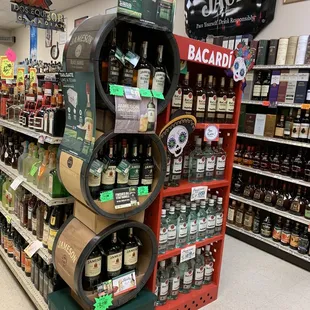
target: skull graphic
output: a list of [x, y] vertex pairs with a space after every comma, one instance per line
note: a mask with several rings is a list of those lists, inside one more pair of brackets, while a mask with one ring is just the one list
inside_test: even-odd
[[246, 65], [244, 59], [245, 58], [239, 57], [238, 56], [235, 60], [232, 70], [233, 72], [233, 77], [235, 81], [235, 82], [242, 81], [245, 77], [247, 70]]
[[186, 145], [188, 141], [188, 135], [189, 137], [188, 131], [184, 126], [180, 125], [172, 129], [168, 136], [167, 142], [168, 150], [176, 157], [180, 156], [182, 154], [183, 150]]

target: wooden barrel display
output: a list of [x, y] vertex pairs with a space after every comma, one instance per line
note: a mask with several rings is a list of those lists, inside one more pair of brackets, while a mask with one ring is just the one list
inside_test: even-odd
[[[122, 220], [127, 219], [139, 213], [149, 207], [156, 198], [164, 184], [164, 180], [166, 173], [166, 158], [164, 146], [159, 137], [155, 134], [135, 135], [141, 139], [147, 139], [151, 142], [152, 150], [152, 154], [154, 166], [153, 171], [153, 180], [152, 185], [149, 185], [149, 190], [147, 193], [138, 196], [138, 203], [135, 205], [124, 207], [116, 207], [114, 198], [108, 201], [102, 202], [99, 197], [94, 199], [91, 194], [89, 187], [89, 172], [92, 164], [100, 150], [112, 139], [119, 137], [123, 139], [129, 139], [134, 135], [130, 134], [117, 134], [111, 131], [109, 133], [103, 134], [97, 138], [91, 160], [87, 163], [65, 152], [61, 151], [58, 157], [59, 159], [59, 175], [64, 185], [70, 194], [98, 214], [113, 220]], [[140, 186], [135, 186], [138, 192]]]
[[94, 72], [97, 93], [96, 100], [97, 108], [108, 108], [115, 114], [115, 101], [114, 96], [110, 96], [106, 86], [103, 72], [108, 66], [107, 60], [111, 45], [109, 39], [112, 31], [116, 26], [117, 32], [117, 41], [121, 44], [127, 41], [127, 31], [131, 28], [133, 35], [133, 39], [136, 45], [136, 54], [140, 55], [139, 49], [142, 45], [143, 41], [148, 41], [148, 61], [155, 67], [157, 59], [157, 49], [158, 45], [163, 45], [163, 59], [162, 63], [166, 70], [166, 79], [164, 93], [165, 100], [158, 100], [158, 114], [162, 112], [167, 106], [174, 94], [178, 83], [180, 71], [180, 59], [178, 47], [175, 39], [172, 33], [160, 30], [155, 26], [145, 23], [133, 18], [112, 14], [110, 15], [99, 15], [91, 17], [86, 20], [74, 30], [64, 49], [64, 62], [67, 72], [77, 72], [81, 71], [88, 72]]
[[[62, 227], [56, 237], [53, 248], [53, 260], [54, 266], [59, 274], [78, 297], [78, 301], [80, 302], [84, 309], [93, 309], [93, 305], [96, 297], [98, 297], [98, 293], [84, 291], [83, 286], [83, 277], [85, 264], [90, 255], [96, 247], [100, 246], [101, 243], [107, 244], [108, 239], [113, 233], [117, 233], [125, 229], [132, 228], [135, 234], [144, 246], [140, 246], [138, 250], [138, 262], [135, 270], [136, 282], [136, 288], [126, 293], [114, 296], [113, 305], [108, 309], [114, 309], [124, 304], [136, 296], [144, 286], [148, 280], [154, 268], [158, 254], [157, 241], [155, 235], [149, 227], [141, 223], [133, 221], [122, 221], [114, 224], [104, 229], [101, 233], [97, 235], [76, 218], [72, 216]], [[102, 267], [102, 273], [105, 272], [104, 268], [105, 264], [103, 262]]]

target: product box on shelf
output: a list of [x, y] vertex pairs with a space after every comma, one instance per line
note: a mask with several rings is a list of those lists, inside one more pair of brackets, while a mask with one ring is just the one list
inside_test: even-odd
[[262, 135], [264, 135], [265, 126], [266, 122], [266, 115], [264, 114], [257, 114], [256, 117], [254, 131], [254, 135], [264, 136]]
[[245, 127], [246, 111], [246, 105], [244, 104], [241, 105], [241, 110], [239, 120], [238, 128], [238, 132], [243, 132], [245, 131]]
[[275, 130], [276, 126], [276, 122], [277, 118], [276, 115], [267, 114], [266, 117], [266, 122], [265, 127], [264, 136], [269, 137], [274, 137]]
[[256, 118], [256, 114], [252, 114], [248, 113], [246, 114], [245, 123], [245, 132], [251, 134], [255, 133], [254, 132], [255, 122]]
[[270, 88], [269, 97], [269, 101], [272, 102], [276, 102], [278, 97], [279, 86], [280, 82], [280, 77], [281, 71], [279, 70], [273, 70], [272, 73]]
[[297, 79], [296, 91], [295, 98], [295, 103], [305, 103], [305, 99], [306, 99], [308, 85], [309, 77], [309, 70], [299, 70], [299, 71]]
[[285, 102], [290, 103], [294, 103], [295, 97], [296, 89], [298, 74], [298, 70], [296, 69], [291, 69], [289, 73], [289, 77], [288, 82], [285, 99]]
[[251, 100], [252, 98], [253, 89], [254, 83], [254, 71], [250, 71], [252, 72], [247, 73], [246, 78], [246, 86], [244, 90], [243, 96], [243, 100]]
[[286, 94], [289, 78], [289, 74], [290, 70], [281, 70], [280, 81], [279, 85], [278, 96], [277, 101], [280, 102], [285, 102]]

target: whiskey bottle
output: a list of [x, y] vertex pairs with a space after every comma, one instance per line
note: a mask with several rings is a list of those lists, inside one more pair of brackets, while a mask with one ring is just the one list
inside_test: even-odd
[[274, 226], [272, 234], [272, 237], [273, 241], [278, 242], [282, 241], [281, 240], [282, 228], [282, 218], [283, 217], [279, 216], [277, 222]]
[[241, 228], [243, 226], [244, 216], [245, 211], [244, 209], [244, 205], [242, 202], [238, 208], [237, 208], [235, 221], [235, 225]]
[[[129, 173], [125, 173], [125, 174], [121, 172], [117, 172], [117, 188], [123, 188], [128, 186], [128, 183]], [[122, 139], [122, 150], [121, 152], [122, 156], [120, 159], [118, 165], [123, 160], [127, 160], [128, 154], [128, 146], [127, 141], [126, 139]]]
[[145, 186], [149, 186], [148, 187], [150, 193], [152, 190], [152, 186], [154, 175], [154, 163], [152, 155], [152, 146], [150, 142], [147, 144], [147, 148], [146, 155], [144, 158], [143, 164], [142, 166], [141, 181], [141, 185]]
[[303, 179], [304, 175], [304, 159], [302, 149], [300, 148], [296, 157], [292, 160], [291, 173], [291, 177], [297, 179]]
[[259, 182], [259, 183], [255, 190], [253, 197], [253, 200], [259, 202], [263, 202], [265, 197], [265, 193], [263, 185], [263, 181], [260, 177]]
[[299, 138], [301, 126], [301, 111], [299, 108], [296, 116], [293, 122], [292, 126], [291, 135], [291, 139], [296, 140], [300, 139]]
[[83, 148], [82, 152], [83, 152], [86, 154], [88, 154], [88, 152], [90, 145], [93, 141], [93, 130], [94, 124], [93, 113], [91, 109], [90, 98], [90, 84], [88, 83], [86, 83], [86, 91], [87, 103], [86, 108], [84, 113], [85, 119], [84, 127], [86, 130]]
[[267, 189], [266, 190], [264, 199], [263, 203], [266, 205], [270, 206], [274, 206], [275, 205], [277, 201], [277, 196], [274, 187], [274, 182], [272, 179], [270, 182], [270, 186], [265, 188]]
[[227, 99], [226, 119], [226, 123], [233, 123], [233, 121], [235, 106], [236, 94], [234, 90], [234, 80], [232, 79], [230, 79], [230, 85], [228, 90]]
[[290, 207], [289, 212], [295, 215], [299, 215], [300, 216], [304, 215], [304, 208], [302, 208], [301, 199], [302, 201], [301, 194], [301, 186], [298, 186], [298, 189], [296, 194], [294, 198], [291, 203]]
[[62, 224], [62, 215], [61, 206], [55, 206], [55, 207], [52, 212], [50, 219], [50, 225], [48, 241], [48, 252], [51, 253], [53, 248], [55, 238]]
[[286, 183], [283, 183], [282, 191], [279, 192], [276, 203], [275, 208], [282, 211], [288, 211], [290, 208], [292, 200], [291, 194], [289, 192], [291, 191], [287, 191], [286, 187]]
[[162, 64], [163, 52], [163, 45], [159, 45], [158, 48], [158, 54], [157, 63], [154, 70], [153, 82], [152, 83], [152, 90], [164, 93], [165, 84], [165, 80], [166, 76], [165, 70]]
[[128, 272], [129, 271], [134, 270], [137, 268], [138, 258], [138, 246], [137, 242], [133, 233], [133, 228], [129, 228], [128, 231], [128, 237], [125, 243], [124, 248], [124, 267], [123, 265], [124, 272]]
[[222, 77], [221, 80], [221, 86], [218, 92], [217, 98], [216, 117], [216, 121], [219, 123], [224, 123], [226, 118], [227, 104], [227, 93], [225, 89], [225, 77]]
[[260, 210], [258, 209], [257, 208], [256, 213], [254, 219], [253, 226], [253, 230], [252, 230], [254, 234], [259, 234], [260, 232], [260, 226], [261, 228], [260, 221], [261, 221], [260, 216]]
[[234, 163], [238, 163], [237, 164], [239, 163], [239, 158], [240, 144], [237, 144], [236, 148], [234, 152]]
[[262, 73], [263, 72], [259, 71], [255, 82], [254, 84], [253, 91], [252, 100], [261, 100], [262, 84]]
[[53, 210], [53, 206], [47, 207], [47, 205], [44, 211], [44, 219], [43, 234], [43, 238], [42, 243], [45, 248], [49, 247], [48, 246], [48, 241], [50, 226], [49, 228], [50, 218]]
[[182, 91], [183, 95], [182, 100], [182, 110], [185, 114], [190, 115], [192, 115], [193, 107], [193, 91], [191, 87], [189, 85], [189, 72], [187, 72], [184, 79], [183, 84]]
[[149, 42], [145, 41], [143, 43], [143, 50], [142, 57], [141, 57], [136, 69], [137, 69], [138, 74], [137, 79], [137, 87], [143, 89], [149, 89], [150, 85], [151, 72], [151, 68], [147, 61], [147, 55], [148, 43]]
[[169, 266], [168, 265], [167, 270], [169, 277], [169, 286], [168, 299], [170, 300], [174, 300], [178, 298], [180, 283], [180, 273], [179, 269], [177, 265], [177, 257], [175, 256], [171, 258], [171, 262]]
[[271, 81], [271, 73], [270, 70], [267, 74], [266, 78], [263, 80], [261, 88], [261, 98], [260, 100], [264, 101], [268, 101], [269, 99], [269, 93]]
[[[140, 172], [141, 166], [140, 161], [138, 155], [138, 142], [136, 138], [134, 138], [132, 146], [132, 155], [130, 161], [131, 166], [129, 172], [128, 186], [137, 186], [139, 185], [140, 177]], [[113, 145], [112, 147], [112, 153], [113, 151]]]
[[301, 224], [297, 223], [296, 224], [292, 231], [289, 246], [290, 244], [290, 248], [292, 248], [294, 250], [298, 250], [299, 238], [300, 229], [299, 225]]
[[291, 157], [290, 153], [287, 152], [280, 165], [280, 173], [283, 175], [287, 175], [287, 176], [291, 175]]
[[205, 170], [206, 160], [204, 154], [204, 153], [201, 148], [202, 141], [201, 137], [196, 140], [196, 145], [194, 150], [192, 151], [190, 155], [189, 166], [189, 177], [188, 181], [191, 183], [199, 183], [203, 182], [205, 174]]
[[91, 253], [87, 259], [85, 263], [85, 264], [82, 281], [82, 285], [84, 290], [87, 291], [94, 291], [96, 286], [100, 283], [101, 268], [102, 262], [102, 257], [100, 252], [98, 248], [96, 247]]
[[[120, 72], [121, 65], [119, 61], [116, 57], [116, 28], [114, 27], [112, 31], [112, 41], [111, 48], [109, 53], [108, 64], [108, 85], [111, 84], [118, 84], [119, 80]], [[109, 93], [109, 88], [108, 91]]]
[[111, 279], [121, 274], [123, 253], [122, 248], [118, 240], [116, 231], [111, 235], [111, 240], [109, 245], [104, 253], [106, 254], [106, 261], [107, 275], [108, 279]]
[[268, 171], [270, 168], [270, 164], [268, 151], [262, 153], [261, 158], [260, 169], [264, 171]]
[[248, 146], [246, 151], [245, 152], [243, 156], [242, 163], [243, 165], [248, 166], [252, 166], [253, 164], [253, 156], [251, 146]]
[[210, 75], [208, 78], [208, 82], [206, 90], [206, 102], [207, 104], [205, 112], [205, 122], [207, 123], [211, 123], [215, 122], [216, 115], [217, 99], [216, 93], [213, 87], [213, 76]]
[[282, 114], [279, 119], [277, 123], [275, 133], [275, 137], [282, 138], [283, 138], [284, 134], [285, 121], [284, 123], [285, 118], [283, 114]]
[[304, 254], [304, 255], [308, 253], [309, 247], [308, 226], [305, 226], [303, 231], [300, 236], [298, 244], [298, 251], [300, 254]]
[[272, 226], [270, 216], [268, 215], [264, 220], [262, 223], [261, 227], [260, 232], [263, 237], [269, 237], [267, 238], [271, 237], [272, 231]]
[[99, 199], [100, 195], [101, 183], [101, 176], [96, 175], [90, 172], [88, 174], [88, 184], [91, 196], [95, 200]]
[[244, 184], [242, 180], [242, 174], [243, 173], [239, 172], [238, 176], [233, 185], [232, 192], [237, 195], [242, 195], [242, 194], [244, 190]]
[[179, 83], [172, 99], [171, 108], [171, 118], [173, 117], [174, 113], [181, 109], [182, 103], [182, 96], [183, 92], [182, 88], [180, 84]]
[[147, 130], [149, 132], [155, 131], [156, 115], [156, 108], [153, 100], [155, 99], [151, 98], [150, 98], [148, 103], [147, 106], [147, 113], [148, 117]]
[[253, 224], [254, 220], [254, 213], [252, 205], [251, 207], [250, 205], [247, 211], [246, 211], [244, 215], [243, 228], [246, 230], [251, 231], [252, 229]]
[[[122, 76], [121, 81], [122, 85], [133, 87], [133, 84], [134, 67], [129, 61], [125, 60], [125, 64], [122, 69]], [[127, 42], [126, 53], [131, 52], [132, 50], [132, 31], [130, 30], [128, 30], [127, 38]]]
[[233, 202], [229, 205], [228, 214], [227, 222], [231, 224], [234, 224], [235, 222], [236, 204], [236, 201], [231, 201]]
[[195, 116], [197, 120], [198, 123], [203, 123], [204, 121], [206, 106], [206, 93], [204, 89], [202, 87], [202, 74], [198, 74], [197, 76], [197, 80], [195, 92], [195, 101], [194, 105], [195, 109]]
[[284, 138], [286, 139], [290, 139], [291, 137], [292, 130], [293, 124], [293, 108], [291, 108], [289, 114], [285, 119], [284, 134]]
[[291, 236], [290, 221], [291, 220], [287, 219], [284, 227], [281, 234], [281, 241], [280, 241], [283, 246], [287, 246], [289, 245]]
[[115, 185], [116, 177], [116, 168], [117, 160], [114, 153], [114, 144], [113, 140], [109, 140], [109, 147], [108, 162], [108, 166], [106, 170], [102, 172], [101, 181], [101, 190], [105, 191], [113, 189]]
[[309, 130], [309, 121], [310, 123], [309, 116], [309, 109], [307, 109], [305, 113], [305, 115], [301, 120], [299, 136], [299, 140], [303, 142], [306, 142], [308, 140]]
[[306, 182], [310, 182], [310, 159], [309, 156], [305, 163], [304, 175], [304, 179]]
[[223, 180], [225, 177], [226, 158], [226, 153], [223, 148], [223, 138], [219, 138], [218, 143], [218, 145], [215, 151], [216, 162], [215, 173], [215, 179], [218, 180]]
[[255, 190], [255, 188], [252, 182], [252, 176], [249, 176], [249, 178], [247, 184], [244, 188], [243, 192], [243, 196], [248, 199], [253, 199], [254, 194]]

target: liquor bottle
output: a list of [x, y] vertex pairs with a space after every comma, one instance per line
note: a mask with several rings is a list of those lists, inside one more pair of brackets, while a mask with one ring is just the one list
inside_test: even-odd
[[182, 104], [182, 100], [183, 92], [182, 88], [180, 84], [179, 83], [172, 99], [171, 108], [171, 118], [173, 117], [174, 113], [181, 109]]
[[190, 154], [192, 150], [191, 144], [189, 143], [188, 142], [184, 149], [183, 154], [183, 161], [182, 178], [184, 179], [188, 179], [189, 175], [189, 168]]
[[22, 143], [23, 147], [23, 153], [19, 156], [18, 161], [18, 173], [22, 175], [23, 173], [23, 162], [28, 155], [28, 148], [29, 142], [27, 141], [25, 141]]
[[42, 258], [39, 256], [37, 256], [37, 260], [34, 266], [34, 285], [37, 290], [39, 290], [39, 271], [42, 265]]
[[268, 101], [269, 99], [269, 93], [271, 81], [271, 73], [270, 70], [267, 74], [266, 78], [264, 79], [262, 83], [261, 94], [261, 100], [264, 101]]
[[293, 108], [291, 108], [289, 114], [286, 118], [285, 121], [284, 134], [284, 138], [286, 139], [290, 139], [291, 137], [292, 130], [293, 124]]
[[[137, 186], [139, 185], [140, 177], [140, 172], [141, 166], [140, 161], [138, 157], [138, 142], [136, 138], [134, 138], [132, 146], [132, 154], [130, 160], [131, 168], [130, 166], [129, 174], [128, 185], [131, 186]], [[114, 146], [110, 147], [110, 153], [112, 150], [112, 155], [113, 153], [113, 147]]]
[[236, 206], [236, 201], [233, 200], [231, 204], [229, 204], [228, 215], [227, 222], [231, 224], [234, 224], [235, 222]]
[[276, 203], [275, 208], [282, 211], [288, 211], [290, 208], [292, 200], [291, 194], [287, 191], [286, 187], [286, 183], [283, 183], [282, 189], [278, 195]]
[[168, 188], [170, 185], [170, 180], [171, 164], [171, 156], [169, 151], [167, 151], [166, 154], [167, 162], [166, 169], [166, 173], [164, 183], [164, 189]]
[[291, 135], [291, 139], [296, 140], [300, 139], [299, 138], [301, 126], [301, 111], [299, 108], [296, 116], [293, 122], [292, 126]]
[[170, 300], [174, 300], [178, 298], [179, 291], [180, 285], [180, 273], [179, 269], [177, 265], [177, 257], [175, 256], [171, 258], [171, 262], [169, 266], [168, 265], [167, 270], [169, 277], [169, 282], [168, 299]]
[[177, 237], [176, 246], [177, 248], [181, 248], [185, 246], [187, 244], [188, 228], [188, 221], [186, 213], [186, 206], [182, 204], [180, 214], [177, 220]]
[[280, 173], [280, 153], [279, 148], [277, 148], [274, 156], [270, 158], [270, 167], [272, 172], [275, 173]]
[[289, 212], [295, 215], [299, 215], [300, 216], [304, 215], [305, 210], [304, 209], [301, 202], [301, 186], [298, 186], [298, 189], [296, 194], [294, 198], [291, 203], [290, 207]]
[[241, 227], [243, 226], [244, 218], [244, 212], [245, 214], [244, 205], [242, 202], [237, 209], [236, 211], [235, 224], [236, 226]]
[[203, 283], [204, 285], [209, 284], [212, 282], [212, 278], [214, 269], [213, 268], [214, 264], [214, 260], [212, 254], [210, 250], [210, 245], [206, 245], [205, 247], [204, 256], [204, 278]]
[[294, 178], [299, 179], [303, 179], [304, 175], [304, 158], [302, 150], [300, 147], [297, 156], [292, 160], [291, 173], [291, 177]]
[[49, 121], [48, 122], [49, 126], [48, 127], [48, 133], [53, 136], [56, 137], [62, 137], [64, 133], [66, 120], [66, 111], [64, 107], [63, 100], [63, 95], [59, 93], [58, 93], [56, 97], [56, 107], [49, 110], [48, 117]]
[[133, 233], [133, 228], [129, 228], [128, 231], [128, 237], [125, 243], [124, 248], [124, 264], [123, 266], [124, 272], [135, 270], [137, 268], [138, 258], [138, 246], [137, 242]]
[[187, 72], [183, 81], [182, 94], [183, 92], [182, 103], [182, 111], [185, 113], [183, 114], [192, 115], [193, 107], [193, 103], [194, 99], [193, 92], [192, 88], [189, 85], [189, 72]]
[[283, 138], [284, 134], [285, 122], [285, 118], [283, 114], [282, 114], [278, 120], [275, 131], [275, 137], [282, 138]]
[[196, 140], [196, 145], [194, 150], [192, 151], [190, 155], [189, 166], [189, 179], [188, 179], [190, 183], [199, 183], [203, 182], [205, 174], [205, 168], [206, 162], [204, 153], [201, 148], [202, 141], [201, 137]]
[[177, 232], [177, 217], [175, 213], [175, 207], [171, 206], [169, 210], [169, 214], [167, 218], [168, 230], [168, 237], [167, 250], [171, 250], [175, 248], [176, 244]]
[[204, 89], [202, 87], [202, 74], [198, 74], [197, 77], [197, 81], [195, 91], [195, 95], [194, 100], [195, 100], [194, 104], [195, 110], [195, 116], [197, 120], [198, 123], [202, 123], [204, 122], [206, 106], [206, 93]]
[[230, 85], [228, 90], [227, 99], [226, 119], [226, 123], [233, 123], [233, 121], [235, 106], [236, 94], [234, 90], [234, 80], [232, 79], [230, 79]]
[[287, 219], [284, 227], [283, 228], [281, 235], [281, 244], [285, 246], [287, 246], [289, 245], [291, 236], [290, 221], [291, 220]]
[[244, 215], [243, 228], [246, 230], [251, 231], [252, 229], [253, 224], [254, 220], [254, 214], [255, 216], [252, 206], [249, 206], [248, 210], [246, 211]]
[[275, 205], [277, 200], [277, 196], [275, 195], [274, 182], [272, 179], [270, 182], [270, 186], [266, 186], [266, 190], [264, 199], [263, 203], [266, 205], [270, 206], [274, 206]]
[[304, 255], [308, 253], [309, 247], [309, 243], [308, 228], [309, 227], [305, 226], [303, 231], [300, 235], [299, 241], [298, 244], [298, 251], [300, 254], [304, 254]]
[[53, 209], [53, 207], [50, 207], [46, 206], [44, 212], [44, 218], [43, 216], [44, 221], [43, 232], [43, 236], [42, 243], [45, 248], [49, 247], [48, 246], [49, 231], [50, 229], [49, 225], [51, 216]]
[[4, 161], [5, 165], [10, 166], [12, 165], [12, 159], [14, 154], [12, 138], [9, 137], [8, 140], [8, 148], [6, 150], [4, 157]]
[[98, 248], [96, 247], [91, 253], [88, 257], [85, 263], [85, 265], [82, 280], [82, 285], [84, 290], [87, 291], [94, 291], [95, 287], [100, 283], [101, 268], [102, 262], [102, 257], [100, 252]]
[[202, 254], [201, 253], [201, 248], [197, 248], [196, 250], [196, 254], [194, 268], [194, 276], [192, 284], [192, 288], [195, 289], [200, 289], [202, 286], [204, 278], [204, 258]]
[[213, 199], [209, 199], [208, 207], [206, 211], [207, 217], [207, 224], [206, 237], [209, 238], [213, 237], [215, 235], [216, 219], [216, 215], [215, 200]]
[[[48, 193], [50, 197], [55, 198], [67, 197], [69, 194], [62, 183], [61, 182], [58, 177], [58, 175], [56, 167], [50, 171], [48, 181]], [[52, 161], [55, 161], [53, 155], [52, 159], [53, 157]], [[56, 164], [57, 163], [53, 164], [56, 165]]]
[[225, 177], [226, 158], [226, 153], [223, 148], [223, 138], [219, 138], [218, 143], [218, 145], [215, 151], [216, 162], [215, 173], [215, 179], [218, 180], [223, 180]]
[[263, 152], [261, 156], [261, 160], [260, 169], [264, 171], [268, 171], [270, 168], [270, 164], [268, 151], [264, 152]]
[[107, 272], [107, 279], [111, 279], [121, 274], [123, 258], [123, 252], [122, 247], [119, 241], [118, 240], [117, 233], [115, 232], [111, 235], [111, 239], [110, 242], [103, 252], [106, 256], [106, 260], [105, 264]]
[[280, 165], [280, 173], [284, 175], [289, 175], [287, 176], [291, 175], [291, 157], [290, 153], [286, 153], [286, 154], [282, 161]]
[[19, 155], [19, 151], [16, 145], [14, 148], [14, 153], [12, 157], [11, 163], [12, 169], [18, 169], [18, 160], [20, 153]]
[[[122, 69], [121, 84], [123, 85], [132, 87], [133, 85], [134, 66], [126, 59], [125, 58], [125, 63]], [[127, 42], [126, 53], [131, 52], [132, 50], [132, 31], [130, 30], [128, 30], [127, 38]]]
[[248, 166], [252, 166], [253, 164], [253, 155], [251, 150], [251, 146], [248, 146], [246, 151], [244, 153], [242, 161], [242, 165]]
[[282, 218], [283, 217], [279, 216], [277, 222], [274, 226], [272, 234], [272, 237], [273, 241], [278, 242], [282, 241], [281, 240], [282, 228]]
[[180, 273], [180, 293], [186, 294], [190, 292], [193, 280], [193, 267], [192, 260], [187, 260], [187, 261], [180, 263], [179, 267]]
[[162, 254], [166, 252], [167, 251], [168, 235], [168, 225], [166, 217], [166, 210], [164, 209], [162, 209], [161, 222], [160, 231], [159, 244], [158, 248], [159, 254]]
[[242, 174], [240, 171], [239, 173], [236, 180], [233, 183], [233, 185], [232, 192], [237, 195], [242, 195], [242, 194], [244, 190], [244, 183], [242, 179]]
[[203, 151], [203, 152], [205, 156], [205, 175], [204, 179], [205, 181], [209, 181], [213, 180], [215, 171], [215, 165], [216, 157], [211, 145], [213, 143], [210, 141], [208, 141]]
[[49, 155], [49, 161], [48, 165], [43, 172], [41, 177], [39, 178], [42, 179], [38, 183], [43, 192], [48, 193], [49, 191], [49, 175], [52, 170], [56, 168], [56, 160], [55, 153], [51, 152]]
[[159, 45], [158, 48], [158, 54], [157, 63], [154, 69], [154, 74], [152, 84], [152, 90], [164, 93], [165, 84], [165, 80], [166, 76], [165, 69], [162, 64], [163, 54], [163, 45]]
[[262, 223], [260, 231], [260, 234], [264, 237], [271, 237], [272, 231], [272, 226], [270, 216], [268, 215], [264, 220]]
[[216, 121], [219, 123], [224, 123], [226, 118], [227, 104], [227, 93], [225, 89], [225, 77], [222, 77], [221, 80], [221, 86], [218, 92], [217, 97], [216, 117]]
[[305, 162], [304, 176], [304, 180], [307, 182], [310, 182], [310, 157], [308, 157], [308, 158]]
[[181, 155], [176, 157], [174, 156], [173, 155], [172, 162], [172, 170], [170, 182], [170, 186], [173, 187], [177, 187], [179, 186], [180, 178], [181, 180], [182, 170], [183, 156]]
[[208, 84], [206, 90], [206, 102], [207, 104], [205, 112], [205, 121], [206, 123], [210, 123], [215, 122], [216, 117], [217, 97], [216, 93], [213, 87], [213, 76], [210, 75], [208, 78]]
[[255, 82], [254, 83], [253, 91], [252, 100], [261, 100], [262, 86], [262, 73], [263, 72], [259, 71]]
[[259, 202], [264, 202], [265, 194], [265, 190], [263, 185], [263, 181], [260, 177], [259, 181], [259, 185], [256, 188], [253, 196], [253, 200]]
[[137, 82], [137, 87], [140, 88], [145, 89], [149, 89], [150, 85], [151, 72], [151, 68], [147, 61], [147, 56], [148, 42], [146, 41], [144, 41], [142, 46], [143, 50], [142, 57], [141, 57], [136, 69], [138, 73]]
[[37, 200], [32, 210], [32, 214], [31, 218], [32, 222], [32, 234], [35, 235], [36, 235], [37, 223], [37, 210], [39, 203], [40, 205], [40, 200]]
[[38, 159], [38, 147], [36, 146], [33, 147], [32, 156], [28, 162], [29, 171], [28, 172], [26, 177], [27, 181], [32, 183], [34, 179], [34, 175], [32, 171], [33, 169], [36, 170], [37, 170], [38, 166], [37, 168], [36, 164], [39, 160]]
[[247, 184], [244, 188], [243, 193], [243, 197], [247, 198], [248, 199], [253, 199], [254, 194], [255, 190], [255, 187], [252, 182], [252, 176], [249, 176], [249, 178]]
[[194, 203], [191, 204], [190, 212], [188, 216], [188, 226], [189, 230], [188, 237], [188, 241], [187, 239], [188, 244], [192, 244], [196, 242], [197, 238], [197, 231], [198, 225], [197, 221], [196, 204]]
[[299, 135], [299, 140], [303, 142], [306, 142], [308, 140], [309, 130], [309, 109], [307, 109], [303, 118], [301, 118], [300, 130]]
[[159, 291], [158, 298], [156, 304], [158, 306], [165, 305], [167, 301], [169, 288], [169, 275], [165, 267], [166, 266], [166, 262], [164, 261], [160, 261], [159, 266], [157, 273], [157, 277], [159, 284]]
[[151, 98], [150, 98], [148, 103], [147, 106], [147, 113], [148, 117], [147, 130], [149, 132], [155, 131], [156, 115], [156, 109], [155, 105], [153, 101], [155, 99]]
[[14, 233], [14, 229], [11, 224], [9, 224], [7, 230], [7, 251], [8, 257], [10, 257], [12, 258], [14, 254], [13, 249], [13, 241]]
[[109, 140], [109, 153], [108, 158], [109, 164], [106, 170], [102, 172], [101, 181], [101, 190], [104, 191], [110, 190], [114, 188], [116, 179], [116, 167], [117, 161], [114, 152], [114, 145], [113, 140]]
[[115, 55], [116, 55], [116, 28], [114, 27], [112, 31], [112, 41], [111, 48], [109, 53], [108, 66], [108, 84], [118, 84], [119, 80], [120, 71], [121, 65]]
[[50, 225], [48, 241], [48, 252], [51, 253], [53, 248], [55, 238], [62, 224], [62, 215], [61, 206], [55, 206], [55, 207], [52, 212], [50, 219]]
[[289, 246], [290, 244], [290, 248], [292, 248], [294, 250], [298, 250], [299, 239], [300, 229], [299, 225], [301, 224], [297, 223], [296, 224], [292, 231]]
[[[129, 173], [125, 173], [125, 174], [121, 172], [117, 172], [117, 178], [116, 176], [117, 182], [116, 181], [118, 189], [119, 188], [123, 188], [128, 186], [128, 183]], [[119, 161], [118, 163], [119, 165], [122, 160], [127, 160], [128, 154], [128, 146], [127, 141], [126, 139], [122, 139], [122, 150], [121, 152], [122, 156]]]
[[101, 175], [97, 175], [92, 173], [89, 171], [88, 176], [88, 184], [90, 193], [93, 199], [95, 200], [99, 199], [100, 195], [101, 183]]
[[149, 143], [148, 141], [146, 154], [143, 160], [142, 170], [141, 177], [141, 185], [146, 186], [148, 186], [149, 192], [151, 192], [154, 175], [154, 163], [152, 155], [152, 146], [150, 142]]
[[206, 238], [207, 222], [207, 216], [205, 208], [206, 208], [206, 201], [201, 201], [200, 208], [197, 214], [198, 225], [198, 229], [197, 240], [201, 241], [205, 239]]
[[220, 234], [222, 230], [223, 220], [223, 209], [222, 202], [223, 204], [223, 199], [224, 198], [220, 197], [217, 199], [216, 212], [216, 222], [215, 231], [215, 235], [219, 235]]

